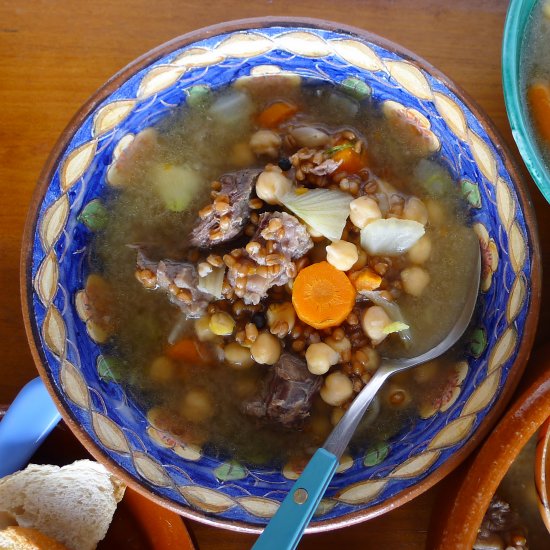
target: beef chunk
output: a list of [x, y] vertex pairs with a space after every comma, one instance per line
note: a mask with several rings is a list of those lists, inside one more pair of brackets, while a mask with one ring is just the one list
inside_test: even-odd
[[[238, 260], [230, 260], [231, 265], [228, 264], [227, 281], [234, 288], [235, 294], [247, 304], [258, 304], [260, 300], [266, 296], [269, 289], [274, 286], [281, 286], [285, 284], [296, 275], [296, 269], [292, 260], [301, 257], [311, 249], [313, 244], [305, 227], [295, 217], [284, 212], [269, 212], [261, 215], [256, 233], [247, 247], [243, 252], [243, 257]], [[242, 275], [242, 266], [246, 265], [247, 275]]]
[[209, 248], [214, 245], [229, 241], [239, 235], [248, 220], [250, 213], [249, 202], [259, 170], [255, 169], [248, 169], [222, 175], [219, 179], [221, 188], [212, 205], [202, 210], [203, 214], [191, 233], [190, 241], [192, 246], [203, 248]]
[[480, 527], [476, 541], [473, 547], [474, 550], [489, 550], [512, 547], [521, 550], [528, 547], [523, 544], [516, 541], [520, 540], [526, 540], [526, 530], [517, 511], [513, 510], [507, 502], [495, 496], [491, 502]]
[[[252, 240], [265, 245], [268, 241], [273, 241], [273, 251], [282, 253], [288, 260], [296, 259], [301, 257], [305, 254], [313, 247], [313, 243], [305, 226], [295, 217], [285, 212], [266, 212], [260, 216], [257, 230], [255, 235]], [[252, 256], [255, 260], [259, 262], [259, 258]]]
[[313, 397], [319, 390], [322, 384], [322, 377], [311, 374], [303, 360], [289, 353], [283, 353], [278, 361], [273, 367], [265, 382], [260, 395], [248, 401], [243, 404], [243, 413], [278, 423], [287, 428], [299, 428], [310, 414]]
[[164, 290], [168, 295], [171, 302], [177, 305], [188, 318], [200, 318], [205, 312], [209, 302], [214, 298], [209, 294], [204, 293], [197, 288], [198, 282], [198, 275], [195, 265], [189, 262], [168, 260], [163, 260], [156, 262], [149, 259], [141, 250], [138, 250], [136, 277], [148, 289], [158, 288]]

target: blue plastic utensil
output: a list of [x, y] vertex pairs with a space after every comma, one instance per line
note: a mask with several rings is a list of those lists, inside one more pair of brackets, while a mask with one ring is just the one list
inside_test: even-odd
[[295, 550], [305, 529], [312, 517], [335, 472], [338, 462], [366, 411], [379, 389], [390, 376], [437, 358], [455, 344], [465, 331], [473, 314], [478, 295], [481, 267], [481, 256], [479, 252], [473, 275], [473, 281], [469, 289], [461, 312], [450, 331], [438, 345], [417, 357], [398, 359], [383, 359], [382, 363], [373, 376], [356, 397], [320, 449], [317, 450], [254, 545], [252, 550]]
[[10, 406], [0, 424], [0, 478], [10, 474], [24, 467], [34, 452], [57, 424], [61, 417], [45, 386], [40, 378], [35, 378], [24, 386]]

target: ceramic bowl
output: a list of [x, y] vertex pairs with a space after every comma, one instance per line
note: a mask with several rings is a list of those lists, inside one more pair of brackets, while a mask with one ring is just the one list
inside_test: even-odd
[[343, 87], [361, 100], [371, 96], [374, 102], [393, 101], [409, 116], [416, 118], [439, 144], [438, 155], [453, 173], [467, 203], [483, 254], [482, 282], [476, 318], [465, 356], [457, 362], [441, 399], [423, 404], [423, 414], [396, 436], [341, 465], [315, 515], [310, 531], [331, 529], [367, 519], [403, 503], [427, 489], [465, 458], [500, 414], [525, 366], [538, 316], [540, 284], [539, 248], [534, 226], [534, 216], [516, 172], [492, 125], [457, 87], [427, 63], [390, 42], [360, 30], [324, 21], [264, 18], [226, 23], [188, 34], [156, 48], [125, 68], [94, 94], [65, 129], [41, 175], [28, 220], [22, 263], [22, 294], [28, 334], [39, 370], [65, 419], [91, 453], [137, 489], [188, 517], [230, 529], [258, 532], [269, 519], [298, 474], [298, 468], [290, 463], [283, 468], [248, 468], [231, 460], [217, 461], [204, 449], [180, 443], [149, 423], [143, 411], [111, 376], [108, 356], [100, 343], [105, 337], [87, 314], [88, 245], [97, 227], [107, 168], [124, 143], [201, 90], [230, 85], [242, 79], [293, 75], [293, 79], [317, 78]]
[[[528, 384], [522, 384], [524, 388], [471, 462], [449, 479], [434, 506], [427, 547], [431, 550], [471, 550], [476, 540], [481, 523], [492, 499], [505, 476], [530, 439], [547, 419], [550, 409], [550, 364], [547, 357], [550, 350], [547, 346], [536, 353], [529, 363], [529, 370], [535, 370], [537, 375], [531, 376]], [[548, 449], [548, 431], [539, 433], [539, 458], [541, 448]], [[532, 480], [535, 464], [531, 463], [531, 472], [529, 476]], [[541, 496], [540, 506], [544, 507]]]
[[521, 88], [521, 59], [523, 43], [526, 31], [529, 25], [531, 14], [541, 0], [513, 0], [510, 4], [506, 18], [502, 54], [502, 70], [504, 94], [507, 112], [514, 139], [526, 165], [537, 185], [547, 201], [550, 201], [550, 167], [544, 159], [532, 126], [525, 98], [524, 92]]
[[537, 443], [535, 469], [535, 484], [537, 489], [538, 505], [541, 516], [549, 532], [550, 532], [550, 418], [548, 418], [540, 429]]

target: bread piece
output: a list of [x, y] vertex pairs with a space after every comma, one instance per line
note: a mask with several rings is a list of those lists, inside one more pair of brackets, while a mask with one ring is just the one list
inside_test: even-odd
[[63, 467], [30, 465], [24, 470], [0, 479], [0, 513], [5, 512], [11, 516], [19, 526], [34, 528], [66, 545], [71, 550], [94, 550], [98, 542], [105, 537], [118, 503], [124, 494], [125, 486], [101, 465], [89, 460], [82, 460]]
[[67, 550], [67, 547], [35, 529], [15, 526], [10, 526], [0, 532], [0, 550]]

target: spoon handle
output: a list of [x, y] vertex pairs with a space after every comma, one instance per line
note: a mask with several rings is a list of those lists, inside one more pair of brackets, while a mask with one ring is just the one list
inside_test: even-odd
[[323, 496], [335, 472], [340, 457], [347, 446], [357, 426], [378, 390], [391, 372], [386, 365], [382, 365], [356, 398], [329, 436], [322, 448], [318, 449], [309, 462], [254, 545], [252, 550], [294, 550], [298, 544], [303, 533]]
[[296, 548], [305, 530], [334, 474], [338, 463], [338, 458], [323, 448], [319, 448], [312, 457], [303, 471], [254, 545], [252, 550], [292, 550]]

